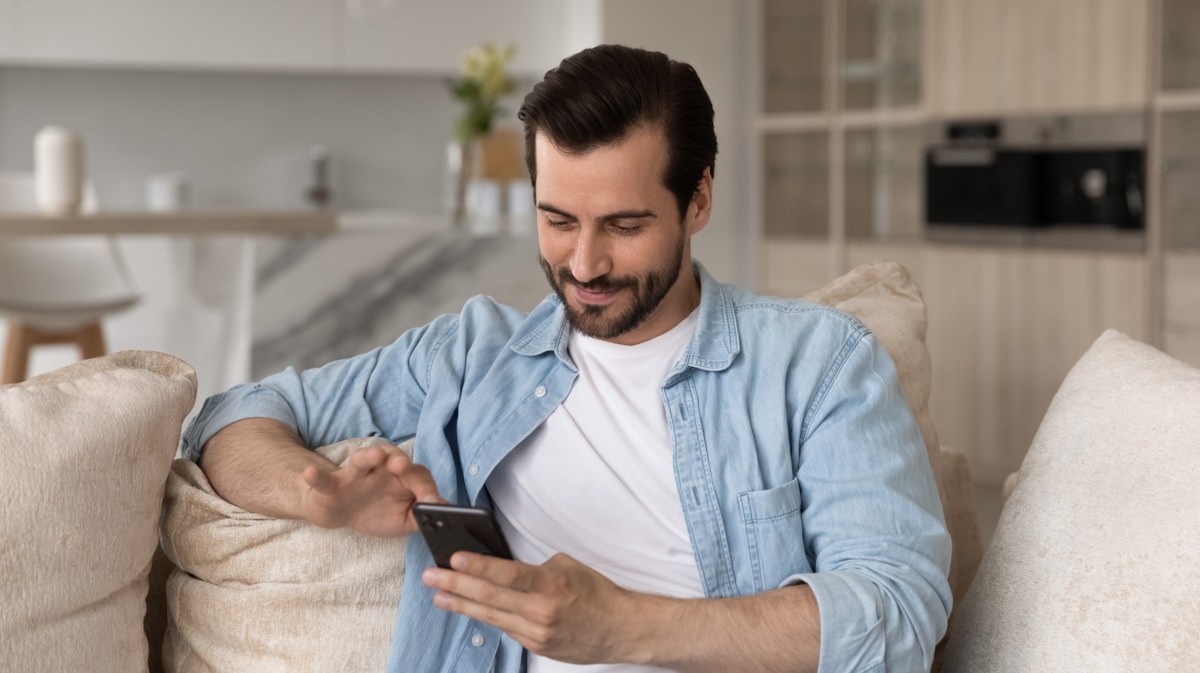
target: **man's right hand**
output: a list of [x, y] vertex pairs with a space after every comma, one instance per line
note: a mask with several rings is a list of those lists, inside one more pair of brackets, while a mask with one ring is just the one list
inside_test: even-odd
[[340, 468], [305, 446], [294, 429], [278, 421], [264, 418], [248, 418], [226, 426], [207, 441], [199, 463], [212, 485], [221, 497], [245, 510], [277, 518], [302, 519], [327, 528], [348, 527], [365, 534], [380, 536], [403, 536], [418, 530], [410, 511], [417, 501], [444, 503], [427, 468], [413, 463], [398, 447], [390, 445], [360, 449]]
[[329, 468], [311, 464], [303, 470], [300, 478], [307, 488], [302, 496], [299, 514], [305, 519], [323, 528], [347, 527], [364, 534], [387, 537], [408, 535], [418, 530], [412, 511], [415, 502], [446, 503], [438, 494], [436, 485], [428, 469], [415, 463], [395, 446], [382, 447], [376, 446], [355, 451], [341, 468]]

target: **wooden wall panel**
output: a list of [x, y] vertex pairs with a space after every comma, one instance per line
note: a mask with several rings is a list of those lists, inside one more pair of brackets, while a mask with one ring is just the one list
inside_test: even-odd
[[1103, 109], [1126, 109], [1146, 104], [1148, 94], [1147, 73], [1151, 0], [927, 0], [925, 67], [929, 110], [944, 116], [992, 115], [1010, 113], [1076, 112]]

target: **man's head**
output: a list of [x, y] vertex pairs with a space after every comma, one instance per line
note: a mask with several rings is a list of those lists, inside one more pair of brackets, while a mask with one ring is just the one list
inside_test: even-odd
[[616, 143], [637, 126], [653, 126], [666, 134], [668, 160], [661, 177], [663, 185], [675, 196], [681, 218], [706, 168], [715, 177], [716, 138], [713, 121], [714, 111], [709, 97], [692, 65], [671, 60], [665, 54], [617, 45], [602, 45], [584, 50], [563, 60], [558, 67], [550, 70], [525, 98], [518, 115], [525, 130], [525, 162], [536, 190], [538, 175], [535, 147], [535, 138], [540, 133], [565, 152], [582, 155], [601, 145]]
[[716, 149], [712, 105], [694, 70], [659, 53], [616, 46], [602, 46], [577, 53], [549, 72], [526, 98], [520, 112], [526, 131], [526, 161], [533, 181], [538, 211], [541, 264], [552, 286], [563, 301], [571, 324], [589, 336], [625, 343], [637, 343], [669, 330], [699, 303], [698, 288], [690, 271], [690, 237], [706, 224], [711, 210], [712, 180]]

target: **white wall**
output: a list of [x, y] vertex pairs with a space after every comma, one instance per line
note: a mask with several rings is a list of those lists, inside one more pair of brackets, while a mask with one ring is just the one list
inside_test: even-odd
[[351, 207], [386, 206], [430, 210], [440, 209], [445, 149], [458, 108], [441, 78], [425, 77], [177, 72], [25, 67], [10, 67], [0, 72], [0, 167], [32, 169], [32, 137], [43, 124], [56, 123], [79, 130], [85, 138], [88, 170], [109, 209], [141, 206], [146, 175], [163, 171], [183, 171], [191, 177], [196, 205], [206, 207], [303, 207], [303, 192], [311, 181], [306, 149], [317, 142], [332, 152], [334, 195], [340, 205]]

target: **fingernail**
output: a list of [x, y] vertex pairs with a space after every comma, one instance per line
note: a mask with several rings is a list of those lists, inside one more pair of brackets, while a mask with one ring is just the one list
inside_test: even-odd
[[438, 571], [432, 568], [429, 568], [424, 571], [422, 575], [422, 582], [428, 586], [433, 586], [438, 580], [439, 575]]

